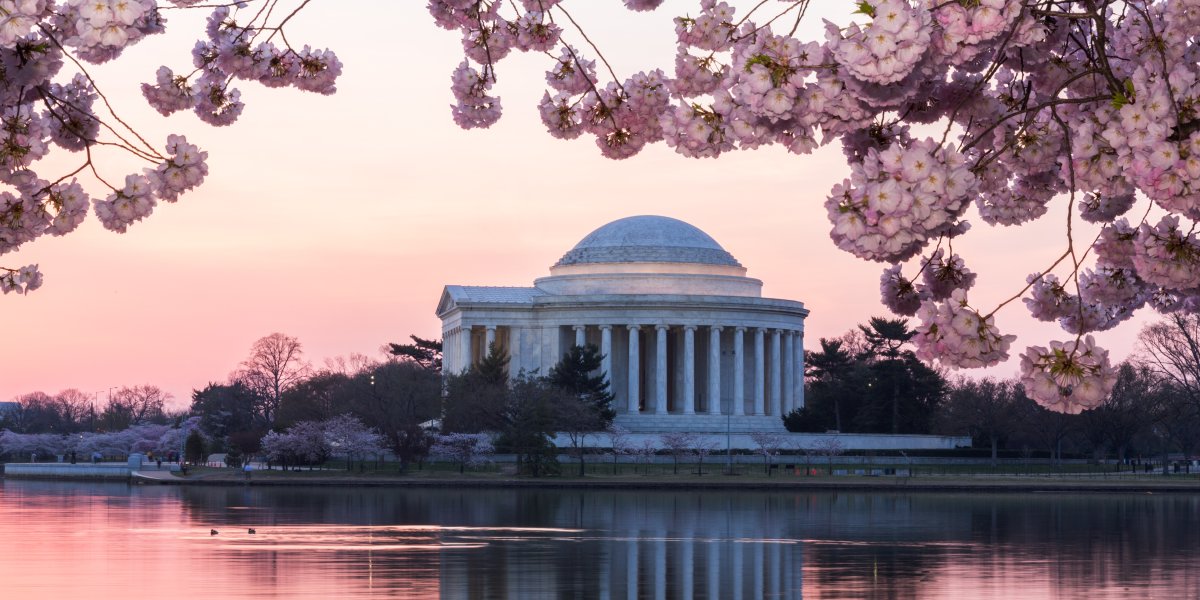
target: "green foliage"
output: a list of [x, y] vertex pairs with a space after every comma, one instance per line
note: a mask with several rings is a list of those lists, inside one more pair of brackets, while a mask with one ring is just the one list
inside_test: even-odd
[[324, 421], [346, 411], [347, 387], [352, 378], [344, 374], [333, 372], [321, 372], [298, 383], [283, 393], [276, 416], [274, 427], [278, 430], [284, 430], [301, 421]]
[[410, 361], [385, 363], [351, 378], [343, 387], [338, 406], [346, 407], [364, 423], [379, 430], [388, 441], [389, 448], [396, 454], [405, 469], [411, 462], [419, 462], [427, 455], [431, 440], [424, 428], [425, 424], [439, 417], [442, 384], [439, 372]]
[[507, 372], [508, 354], [493, 344], [486, 357], [463, 374], [447, 376], [442, 415], [442, 431], [446, 433], [476, 433], [501, 430], [507, 421], [505, 415], [510, 399]]
[[184, 449], [184, 458], [187, 462], [196, 463], [203, 463], [206, 457], [206, 441], [198, 429], [193, 429], [188, 435], [185, 440]]
[[224, 461], [227, 467], [238, 468], [243, 466], [246, 457], [236, 448], [230, 448], [228, 452], [226, 453]]
[[557, 429], [560, 406], [565, 403], [577, 401], [571, 394], [548, 384], [545, 379], [522, 374], [512, 384], [508, 403], [505, 413], [505, 422], [496, 445], [518, 455], [518, 462], [522, 473], [535, 477], [558, 473], [557, 451], [551, 441]]
[[[849, 415], [855, 415], [870, 382], [863, 363], [847, 350], [843, 341], [821, 338], [821, 351], [808, 353], [805, 358], [807, 381], [804, 414], [791, 420], [790, 431], [824, 432], [830, 430], [841, 431], [850, 423]], [[785, 427], [790, 422], [785, 417]]]
[[[818, 413], [813, 406], [805, 406], [804, 408], [796, 409], [784, 416], [784, 424], [786, 429], [791, 432], [812, 433], [823, 433], [830, 430], [826, 425], [830, 422], [829, 415]], [[828, 402], [823, 404], [828, 407]]]
[[192, 415], [201, 417], [201, 428], [216, 438], [226, 438], [232, 433], [250, 431], [264, 431], [268, 424], [257, 418], [255, 408], [263, 402], [252, 389], [240, 382], [235, 382], [228, 385], [209, 383], [204, 389], [193, 391], [190, 411]]
[[494, 343], [489, 346], [487, 354], [477, 363], [472, 365], [471, 369], [483, 384], [501, 386], [507, 385], [508, 379], [508, 367], [510, 360], [508, 353], [503, 349], [498, 347]]
[[426, 340], [410, 334], [413, 344], [403, 344], [389, 343], [389, 350], [391, 354], [398, 357], [403, 361], [410, 361], [424, 368], [440, 372], [442, 368], [442, 357], [443, 345], [440, 340]]
[[822, 432], [830, 430], [865, 433], [929, 433], [933, 418], [946, 394], [947, 386], [943, 377], [918, 359], [907, 346], [914, 332], [909, 329], [906, 320], [876, 317], [841, 339], [820, 339], [821, 349], [806, 356], [806, 408], [785, 417], [785, 425], [792, 431]]
[[587, 408], [594, 413], [599, 422], [597, 430], [606, 428], [616, 415], [611, 406], [614, 397], [609, 388], [609, 383], [606, 379], [607, 374], [600, 371], [603, 356], [595, 345], [589, 344], [585, 346], [573, 346], [551, 370], [547, 380], [549, 384], [572, 394]]
[[258, 453], [261, 449], [261, 441], [266, 432], [265, 430], [253, 430], [251, 431], [240, 431], [231, 433], [226, 440], [229, 449], [246, 455]]

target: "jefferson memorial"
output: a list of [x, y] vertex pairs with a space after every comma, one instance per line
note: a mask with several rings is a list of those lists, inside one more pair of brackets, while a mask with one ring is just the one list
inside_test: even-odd
[[481, 359], [493, 343], [510, 355], [510, 377], [522, 371], [547, 374], [571, 345], [593, 344], [599, 347], [615, 399], [616, 425], [635, 433], [678, 431], [718, 433], [764, 431], [784, 432], [781, 416], [804, 405], [803, 378], [804, 367], [803, 334], [807, 311], [800, 301], [761, 297], [762, 281], [746, 276], [747, 270], [713, 238], [688, 223], [662, 216], [633, 216], [605, 224], [582, 239], [529, 288], [446, 285], [436, 311], [442, 322], [444, 371], [457, 374]]

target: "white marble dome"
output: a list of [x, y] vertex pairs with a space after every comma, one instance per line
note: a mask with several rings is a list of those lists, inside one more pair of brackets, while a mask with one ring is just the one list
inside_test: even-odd
[[681, 263], [719, 265], [739, 267], [740, 263], [710, 236], [698, 228], [681, 220], [663, 216], [643, 215], [624, 218], [609, 223], [595, 230], [585, 237], [561, 258], [555, 266], [603, 263]]
[[728, 252], [710, 236], [695, 226], [674, 218], [644, 215], [624, 218], [608, 223], [587, 235], [550, 268], [550, 276], [537, 279], [534, 286], [548, 294], [561, 295], [665, 294], [699, 296], [761, 296], [762, 281], [746, 276], [746, 269]]

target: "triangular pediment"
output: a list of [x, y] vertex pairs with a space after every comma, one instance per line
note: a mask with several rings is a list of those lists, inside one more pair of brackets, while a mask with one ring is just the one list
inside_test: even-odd
[[445, 286], [441, 295], [435, 314], [440, 317], [457, 308], [457, 303], [452, 288], [455, 288], [459, 286]]

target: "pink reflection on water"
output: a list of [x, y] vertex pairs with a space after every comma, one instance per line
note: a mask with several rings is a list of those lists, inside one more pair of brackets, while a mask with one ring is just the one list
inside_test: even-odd
[[[249, 534], [246, 527], [218, 522], [197, 522], [171, 493], [127, 495], [127, 490], [113, 489], [114, 494], [26, 493], [20, 486], [0, 486], [0, 598], [30, 600], [73, 598], [127, 600], [131, 598], [277, 598], [438, 597], [441, 591], [442, 553], [486, 548], [486, 541], [457, 539], [458, 535], [485, 532], [488, 528], [420, 526], [347, 526], [307, 525], [258, 527], [256, 534]], [[506, 528], [503, 533], [556, 534], [573, 530]], [[242, 512], [249, 507], [231, 507]], [[220, 532], [211, 536], [210, 527]]]

